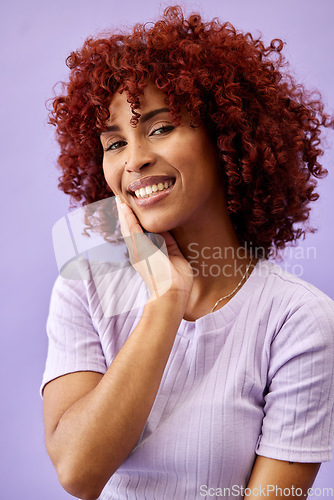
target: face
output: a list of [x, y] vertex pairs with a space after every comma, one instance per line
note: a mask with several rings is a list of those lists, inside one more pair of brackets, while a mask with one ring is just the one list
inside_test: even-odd
[[165, 100], [166, 95], [151, 84], [145, 88], [144, 94], [140, 100], [140, 120], [136, 126], [131, 125], [130, 121], [133, 116], [127, 98], [126, 92], [114, 94], [110, 104], [110, 118], [108, 122], [108, 130], [101, 134], [101, 142], [104, 150], [103, 167], [105, 178], [112, 191], [130, 206], [145, 229], [152, 232], [159, 232], [171, 230], [193, 224], [200, 229], [201, 222], [205, 216], [206, 224], [214, 212], [221, 209], [223, 197], [223, 189], [219, 174], [216, 149], [203, 125], [196, 128], [190, 126], [190, 118], [185, 110], [182, 114], [181, 126], [173, 126]]

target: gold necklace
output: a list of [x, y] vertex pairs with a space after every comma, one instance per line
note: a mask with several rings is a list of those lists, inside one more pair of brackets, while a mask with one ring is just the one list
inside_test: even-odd
[[221, 301], [230, 297], [241, 287], [241, 285], [249, 270], [253, 260], [253, 256], [247, 266], [246, 270], [241, 279], [233, 291], [229, 294], [220, 298], [215, 304], [211, 310], [211, 314], [213, 312], [216, 307]]

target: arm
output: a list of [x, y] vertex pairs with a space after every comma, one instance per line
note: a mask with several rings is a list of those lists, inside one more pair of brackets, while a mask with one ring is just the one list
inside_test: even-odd
[[245, 497], [249, 500], [255, 500], [260, 497], [264, 497], [274, 499], [281, 498], [286, 499], [307, 498], [307, 491], [312, 485], [320, 467], [320, 463], [302, 463], [290, 462], [272, 459], [261, 456], [257, 456], [247, 488]]
[[[154, 402], [159, 386], [178, 328], [183, 316], [192, 282], [187, 263], [178, 250], [174, 241], [167, 238], [170, 260], [161, 254], [157, 272], [161, 277], [161, 266], [164, 258], [171, 267], [172, 283], [168, 291], [148, 302], [144, 308], [142, 317], [104, 376], [91, 372], [83, 372], [66, 375], [52, 381], [44, 389], [44, 408], [46, 441], [47, 449], [57, 471], [60, 482], [69, 493], [84, 499], [96, 499], [108, 480], [130, 453], [139, 438]], [[121, 226], [123, 233], [128, 230], [130, 235], [141, 230], [132, 213], [127, 212], [128, 227]], [[145, 279], [149, 279], [141, 267], [140, 271]], [[155, 272], [152, 265], [149, 273]], [[160, 288], [155, 286], [155, 292]]]
[[44, 392], [44, 407], [47, 449], [54, 464], [63, 487], [71, 494], [85, 498], [96, 498], [109, 478], [127, 457], [135, 445], [142, 431], [154, 401], [183, 312], [182, 298], [175, 295], [151, 302], [145, 306], [142, 318], [104, 376], [98, 374], [78, 373], [58, 378], [47, 385]]

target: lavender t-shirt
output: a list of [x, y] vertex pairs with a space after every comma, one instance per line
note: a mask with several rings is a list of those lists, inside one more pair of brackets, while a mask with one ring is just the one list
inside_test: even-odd
[[[154, 405], [138, 442], [130, 455], [108, 482], [99, 498], [103, 500], [120, 499], [190, 499], [221, 496], [235, 499], [242, 498], [256, 454], [280, 460], [300, 462], [319, 462], [331, 460], [334, 431], [334, 302], [319, 290], [267, 261], [260, 261], [243, 287], [224, 307], [193, 322], [182, 319], [161, 383]], [[58, 277], [53, 291], [48, 322], [49, 349], [42, 387], [53, 378], [72, 372], [90, 370], [105, 373], [120, 349], [139, 321], [143, 308], [130, 309], [139, 296], [147, 298], [147, 289], [140, 277], [133, 272], [131, 287], [125, 289], [109, 280], [115, 300], [125, 293], [129, 311], [114, 316], [106, 314], [94, 280], [78, 281]]]

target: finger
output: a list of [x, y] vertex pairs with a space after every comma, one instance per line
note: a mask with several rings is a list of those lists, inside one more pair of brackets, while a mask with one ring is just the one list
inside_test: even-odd
[[131, 209], [126, 203], [122, 203], [118, 197], [116, 197], [116, 202], [119, 214], [119, 218], [124, 239], [129, 252], [129, 256], [131, 264], [137, 263], [143, 260], [147, 260], [148, 256], [153, 252], [158, 250], [144, 233], [135, 215]]
[[158, 234], [164, 239], [167, 249], [169, 257], [170, 256], [178, 256], [182, 255], [181, 251], [178, 246], [176, 241], [170, 232], [163, 232]]
[[[130, 233], [130, 238], [125, 236], [126, 243], [129, 251], [131, 263], [138, 262], [144, 258], [143, 253], [145, 256], [145, 243], [147, 246], [147, 238], [142, 229], [135, 215], [129, 206], [125, 203], [121, 203], [121, 209], [125, 218], [126, 224], [128, 228]], [[131, 242], [127, 241], [131, 238]]]
[[122, 203], [121, 205], [127, 224], [128, 227], [131, 234], [136, 233], [143, 233], [143, 231], [141, 225], [140, 225], [138, 220], [131, 208], [126, 203]]
[[130, 236], [130, 232], [124, 212], [123, 205], [120, 201], [119, 197], [117, 196], [114, 198], [116, 199], [116, 203], [121, 230], [123, 237], [125, 238]]
[[152, 255], [156, 253], [161, 252], [160, 248], [154, 245], [154, 244], [148, 237], [145, 233], [134, 233], [130, 236], [124, 238], [126, 244], [129, 250], [129, 254], [131, 263], [143, 261], [148, 259]]
[[167, 256], [167, 252], [163, 252], [160, 247], [164, 241], [162, 237], [159, 242], [157, 247], [143, 231], [135, 215], [131, 209], [126, 203], [122, 203], [120, 199], [116, 196], [116, 200], [123, 237], [129, 252], [129, 259], [132, 265], [146, 282], [152, 297], [157, 298], [169, 288], [171, 280], [170, 277], [171, 271], [165, 266], [171, 266]]

